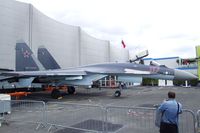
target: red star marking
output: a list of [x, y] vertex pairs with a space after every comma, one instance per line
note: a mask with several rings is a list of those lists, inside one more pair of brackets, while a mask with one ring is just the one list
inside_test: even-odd
[[29, 58], [30, 54], [31, 55], [27, 50], [22, 54], [24, 54], [24, 58]]

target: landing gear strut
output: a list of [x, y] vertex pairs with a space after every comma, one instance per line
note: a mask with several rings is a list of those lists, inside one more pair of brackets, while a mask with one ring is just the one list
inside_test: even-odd
[[68, 93], [70, 94], [74, 94], [75, 92], [75, 87], [71, 86], [68, 86]]
[[121, 92], [122, 91], [119, 90], [115, 91], [114, 97], [115, 96], [116, 97], [120, 97], [121, 96]]
[[61, 95], [60, 90], [57, 89], [53, 89], [51, 93], [51, 97], [55, 99], [59, 99], [57, 98], [61, 97]]
[[125, 84], [121, 82], [119, 82], [119, 88], [116, 92], [115, 90], [114, 96], [116, 97], [120, 97], [121, 95], [122, 88], [123, 90], [125, 88]]

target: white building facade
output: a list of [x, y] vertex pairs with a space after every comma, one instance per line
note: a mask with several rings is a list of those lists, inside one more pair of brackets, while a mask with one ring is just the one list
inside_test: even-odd
[[37, 57], [37, 50], [40, 45], [45, 46], [50, 52], [55, 59], [61, 67], [61, 68], [65, 68], [84, 65], [98, 63], [110, 62], [114, 61], [123, 62], [127, 61], [129, 58], [128, 50], [122, 49], [116, 49], [110, 45], [110, 41], [106, 40], [101, 40], [96, 38], [89, 35], [79, 27], [65, 24], [59, 22], [55, 20], [50, 18], [42, 13], [30, 4], [28, 4], [12, 0], [0, 0], [0, 63], [0, 68], [15, 69], [15, 48], [16, 42], [22, 41], [22, 40], [26, 42], [32, 50]]

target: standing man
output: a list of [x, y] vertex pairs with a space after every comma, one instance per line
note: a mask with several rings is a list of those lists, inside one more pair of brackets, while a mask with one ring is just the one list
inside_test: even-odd
[[158, 109], [162, 114], [160, 126], [160, 133], [178, 133], [178, 118], [180, 113], [182, 113], [182, 105], [178, 102], [175, 100], [176, 95], [175, 92], [169, 91], [168, 94], [168, 100], [164, 101], [160, 106]]

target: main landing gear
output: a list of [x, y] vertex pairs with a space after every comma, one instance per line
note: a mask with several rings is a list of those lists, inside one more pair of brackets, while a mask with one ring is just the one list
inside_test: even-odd
[[51, 93], [51, 97], [54, 99], [59, 99], [61, 96], [62, 98], [61, 93], [59, 89], [53, 89]]
[[75, 87], [73, 86], [68, 86], [67, 88], [68, 94], [74, 94], [75, 92]]
[[121, 82], [119, 82], [119, 86], [118, 90], [115, 91], [114, 96], [116, 97], [120, 97], [121, 95], [122, 88], [123, 89], [127, 88], [126, 87], [125, 83]]
[[61, 88], [57, 88], [57, 87], [52, 89], [51, 93], [51, 97], [54, 99], [57, 99], [62, 98], [62, 95], [61, 90], [64, 90], [62, 92], [65, 91], [66, 92], [67, 90], [68, 94], [74, 94], [75, 92], [75, 87], [71, 86], [66, 86], [66, 88], [65, 89]]

